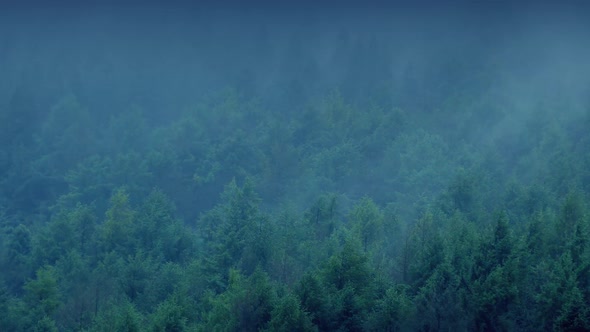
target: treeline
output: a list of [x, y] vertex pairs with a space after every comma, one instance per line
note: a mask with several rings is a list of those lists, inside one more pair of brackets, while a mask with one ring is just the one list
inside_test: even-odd
[[181, 117], [154, 124], [138, 105], [99, 122], [95, 110], [86, 109], [73, 94], [63, 98], [40, 119], [26, 98], [16, 94], [3, 110], [0, 190], [1, 252], [0, 331], [293, 331], [586, 330], [590, 329], [590, 258], [587, 201], [590, 183], [590, 113], [576, 104], [541, 101], [532, 111], [521, 113], [517, 129], [501, 126], [509, 111], [498, 109], [495, 98], [448, 98], [437, 112], [408, 111], [375, 102], [349, 102], [336, 91], [288, 115], [230, 91], [186, 109]]

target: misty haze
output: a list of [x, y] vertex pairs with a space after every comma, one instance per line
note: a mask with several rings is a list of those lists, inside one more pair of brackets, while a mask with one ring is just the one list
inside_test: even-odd
[[0, 4], [0, 331], [590, 331], [590, 6], [585, 4], [515, 4], [496, 2], [396, 4], [344, 4], [322, 7], [308, 3], [275, 5], [218, 3], [119, 5], [48, 3], [33, 6]]

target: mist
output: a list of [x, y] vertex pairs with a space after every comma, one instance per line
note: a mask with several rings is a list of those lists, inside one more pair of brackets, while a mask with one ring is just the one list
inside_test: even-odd
[[[590, 92], [590, 46], [583, 8], [572, 5], [520, 4], [390, 5], [344, 5], [339, 8], [312, 6], [230, 5], [221, 3], [217, 5], [73, 6], [6, 7], [3, 13], [0, 41], [2, 70], [2, 104], [6, 114], [15, 113], [16, 127], [3, 120], [8, 128], [34, 140], [52, 108], [66, 96], [72, 96], [89, 113], [91, 130], [99, 132], [110, 126], [114, 118], [125, 118], [137, 110], [145, 123], [144, 132], [172, 125], [198, 109], [206, 113], [230, 93], [240, 100], [250, 101], [285, 125], [302, 117], [313, 118], [322, 115], [322, 100], [334, 93], [353, 109], [353, 116], [362, 116], [368, 107], [399, 111], [401, 119], [435, 138], [449, 151], [463, 148], [476, 153], [498, 154], [507, 168], [498, 172], [511, 172], [535, 145], [523, 142], [523, 137], [540, 137], [540, 122], [574, 123], [587, 115]], [[362, 157], [374, 185], [349, 174], [322, 189], [309, 189], [300, 206], [307, 206], [320, 191], [335, 191], [353, 198], [373, 192], [381, 202], [387, 203], [393, 198], [380, 195], [392, 183], [404, 187], [382, 154]], [[230, 124], [220, 116], [209, 129], [218, 133], [242, 130], [255, 138], [267, 123], [244, 113], [245, 121]], [[455, 170], [438, 173], [438, 185], [423, 183], [430, 198], [439, 195], [460, 168], [474, 168], [462, 161], [449, 167]], [[88, 148], [88, 156], [114, 150], [137, 150], [145, 137], [135, 137], [136, 146], [112, 147], [118, 143], [102, 137], [94, 149]], [[233, 176], [244, 177], [232, 170], [211, 189], [217, 193]], [[425, 152], [409, 168], [420, 169], [434, 157]], [[304, 172], [313, 166], [301, 162], [295, 167]], [[127, 135], [130, 129], [120, 125], [118, 135]], [[276, 197], [276, 193], [269, 189], [267, 198]], [[304, 177], [294, 181], [306, 182]]]
[[[112, 317], [130, 316], [138, 329], [161, 328], [170, 311], [184, 330], [373, 330], [530, 330], [590, 328], [588, 281], [590, 165], [590, 13], [585, 3], [505, 2], [345, 2], [338, 4], [233, 2], [166, 4], [0, 4], [0, 266], [9, 272], [0, 279], [0, 302], [0, 330], [30, 330], [40, 326], [58, 331], [104, 330]], [[253, 318], [227, 318], [249, 308], [244, 294], [253, 294], [263, 310], [249, 313]], [[34, 301], [37, 282], [51, 288], [52, 306]], [[568, 289], [567, 296], [549, 292], [557, 283]], [[298, 312], [299, 321], [287, 321], [286, 311]]]

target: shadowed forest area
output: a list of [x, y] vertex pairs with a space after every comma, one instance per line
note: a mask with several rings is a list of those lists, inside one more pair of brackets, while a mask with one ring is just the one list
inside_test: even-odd
[[590, 24], [588, 6], [472, 3], [460, 5], [317, 8], [305, 3], [286, 7], [178, 5], [8, 7], [0, 9], [0, 331], [589, 331], [590, 327]]

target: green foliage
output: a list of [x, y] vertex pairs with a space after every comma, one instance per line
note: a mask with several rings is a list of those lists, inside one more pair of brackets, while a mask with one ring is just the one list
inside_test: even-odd
[[92, 207], [79, 204], [70, 209], [61, 209], [55, 215], [37, 234], [35, 241], [35, 245], [33, 250], [36, 264], [40, 265], [47, 264], [53, 264], [58, 260], [65, 255], [68, 250], [75, 250], [81, 253], [89, 253], [96, 249], [96, 241], [94, 236], [97, 220]]
[[140, 243], [140, 247], [151, 250], [157, 251], [160, 244], [159, 242], [161, 233], [160, 234], [161, 229], [174, 222], [174, 218], [175, 208], [173, 204], [162, 191], [157, 189], [152, 191], [143, 203], [138, 212], [136, 235]]
[[39, 320], [35, 325], [33, 328], [33, 332], [55, 332], [59, 331], [54, 321], [50, 318], [46, 316], [45, 316]]
[[156, 268], [156, 264], [152, 259], [148, 257], [141, 251], [137, 251], [133, 256], [129, 256], [124, 260], [122, 269], [119, 278], [120, 288], [129, 299], [133, 302], [143, 297], [146, 289], [150, 283], [155, 274]]
[[23, 287], [25, 292], [24, 297], [27, 304], [31, 309], [31, 314], [35, 317], [39, 318], [53, 315], [61, 304], [60, 293], [58, 286], [57, 275], [56, 269], [50, 266], [46, 266], [36, 271], [36, 278], [28, 281]]
[[[432, 91], [415, 91], [417, 77], [360, 88], [370, 73], [389, 72], [383, 59], [369, 65], [358, 59], [340, 59], [347, 49], [384, 54], [388, 51], [361, 35], [344, 35], [333, 60], [347, 68], [341, 76], [357, 79], [327, 93], [303, 98], [320, 84], [300, 76], [280, 93], [290, 101], [251, 96], [257, 90], [244, 73], [237, 87], [192, 102], [146, 103], [142, 93], [111, 108], [91, 99], [82, 87], [50, 97], [39, 106], [29, 87], [0, 87], [0, 273], [0, 331], [482, 331], [582, 331], [590, 329], [590, 221], [586, 202], [590, 192], [589, 115], [583, 104], [546, 97], [517, 106], [510, 96], [499, 93], [495, 69], [473, 68], [459, 60], [440, 72]], [[317, 58], [302, 57], [287, 64], [317, 78], [324, 74]], [[471, 81], [459, 82], [453, 75], [457, 69], [474, 73]], [[293, 44], [286, 51], [302, 55]], [[278, 80], [271, 70], [268, 82]], [[433, 63], [433, 71], [445, 61]]]
[[496, 225], [494, 231], [494, 236], [492, 244], [493, 258], [497, 265], [503, 265], [509, 257], [511, 253], [512, 247], [512, 242], [509, 227], [508, 220], [504, 212], [498, 216]]
[[211, 308], [204, 314], [203, 321], [199, 329], [205, 331], [238, 331], [242, 330], [255, 331], [262, 329], [267, 325], [271, 318], [271, 314], [276, 298], [275, 290], [268, 277], [268, 275], [258, 268], [250, 277], [245, 278], [236, 270], [231, 270], [229, 284], [226, 291], [210, 299], [210, 304]]
[[268, 328], [265, 330], [272, 331], [297, 331], [302, 332], [317, 331], [317, 327], [313, 325], [308, 313], [301, 308], [301, 304], [298, 298], [292, 294], [286, 294], [279, 302], [272, 311], [271, 316], [272, 317], [268, 324]]
[[585, 215], [585, 207], [583, 203], [582, 197], [578, 193], [572, 192], [567, 195], [564, 202], [562, 207], [561, 212], [560, 218], [558, 226], [561, 233], [564, 241], [572, 240], [576, 231], [578, 225], [583, 222]]
[[60, 258], [56, 263], [55, 268], [60, 277], [59, 283], [59, 287], [62, 294], [71, 294], [63, 298], [62, 303], [57, 313], [61, 328], [70, 329], [88, 327], [91, 323], [93, 318], [96, 302], [96, 295], [93, 288], [93, 277], [92, 270], [89, 263], [89, 259], [76, 250], [70, 250], [67, 254]]
[[325, 330], [330, 328], [333, 314], [330, 310], [331, 300], [328, 296], [328, 292], [318, 275], [314, 274], [306, 274], [301, 279], [296, 288], [296, 293], [301, 300], [302, 309], [310, 313], [313, 322], [321, 330]]
[[132, 208], [129, 201], [129, 196], [124, 189], [119, 189], [111, 196], [110, 207], [106, 213], [106, 219], [102, 225], [100, 231], [102, 244], [105, 251], [116, 251], [125, 254], [130, 252], [134, 249], [136, 239], [133, 235], [136, 219], [136, 213]]
[[414, 281], [414, 286], [418, 288], [422, 286], [439, 265], [443, 263], [445, 259], [445, 246], [436, 222], [434, 213], [426, 212], [415, 224], [404, 250], [404, 257], [403, 266], [406, 271], [404, 278], [404, 282], [409, 278]]
[[364, 251], [368, 250], [370, 246], [374, 245], [377, 240], [382, 236], [383, 228], [383, 216], [378, 206], [369, 198], [365, 197], [351, 210], [349, 217], [349, 221], [351, 222], [353, 230], [361, 240]]
[[344, 244], [342, 250], [338, 253], [330, 258], [324, 271], [324, 278], [328, 284], [338, 290], [344, 289], [347, 285], [360, 292], [367, 291], [372, 277], [370, 269], [367, 260], [367, 256], [364, 254], [360, 245], [355, 239], [347, 239]]
[[29, 229], [23, 224], [19, 224], [18, 226], [11, 231], [9, 239], [7, 245], [6, 258], [9, 264], [23, 264], [22, 260], [30, 253], [31, 249], [31, 237]]
[[223, 202], [208, 214], [201, 218], [200, 224], [203, 229], [202, 235], [206, 244], [205, 249], [207, 253], [204, 264], [208, 266], [210, 273], [218, 276], [220, 281], [226, 281], [228, 277], [226, 274], [229, 268], [241, 268], [250, 274], [258, 265], [265, 266], [270, 260], [269, 243], [270, 245], [268, 218], [260, 212], [258, 207], [260, 200], [253, 188], [253, 184], [250, 179], [246, 179], [243, 186], [239, 187], [234, 180], [228, 185], [222, 195]]
[[97, 316], [90, 330], [90, 331], [95, 332], [119, 331], [124, 332], [137, 332], [144, 331], [143, 324], [143, 317], [137, 310], [132, 303], [127, 302], [123, 302], [119, 304], [112, 304], [105, 307]]
[[178, 300], [176, 296], [172, 296], [163, 302], [159, 304], [152, 318], [151, 330], [155, 332], [178, 332], [187, 331], [187, 319], [185, 309], [182, 305], [182, 303], [178, 303]]
[[415, 299], [417, 312], [417, 316], [421, 318], [421, 325], [419, 328], [423, 330], [463, 330], [468, 329], [468, 323], [465, 319], [465, 312], [468, 308], [462, 307], [462, 299], [463, 293], [460, 289], [461, 284], [461, 280], [449, 264], [444, 263], [437, 266], [433, 272], [427, 279], [422, 287], [420, 287]]
[[[313, 320], [320, 330], [328, 329], [335, 330], [341, 329], [348, 330], [360, 330], [367, 318], [368, 309], [374, 301], [375, 285], [374, 275], [368, 264], [367, 258], [363, 252], [361, 244], [352, 237], [346, 239], [341, 250], [330, 258], [321, 271], [319, 282], [310, 275], [300, 287], [299, 292], [304, 308], [312, 314]], [[318, 300], [318, 296], [325, 297]], [[327, 314], [322, 311], [327, 310]], [[310, 294], [312, 292], [317, 294]]]
[[2, 267], [4, 271], [2, 280], [4, 281], [9, 288], [18, 289], [22, 286], [23, 280], [29, 277], [31, 273], [35, 269], [31, 268], [31, 261], [32, 243], [31, 234], [29, 228], [22, 224], [21, 224], [9, 230], [5, 235], [6, 239], [1, 245], [3, 252], [0, 256]]
[[319, 240], [323, 240], [331, 235], [334, 231], [338, 210], [338, 199], [336, 195], [333, 194], [321, 195], [307, 212], [306, 217], [310, 227], [315, 231], [316, 238]]
[[365, 327], [369, 331], [386, 331], [390, 332], [401, 331], [409, 329], [409, 323], [413, 320], [414, 308], [411, 297], [407, 293], [407, 288], [402, 285], [389, 287], [383, 297], [377, 301], [373, 310], [370, 314]]

